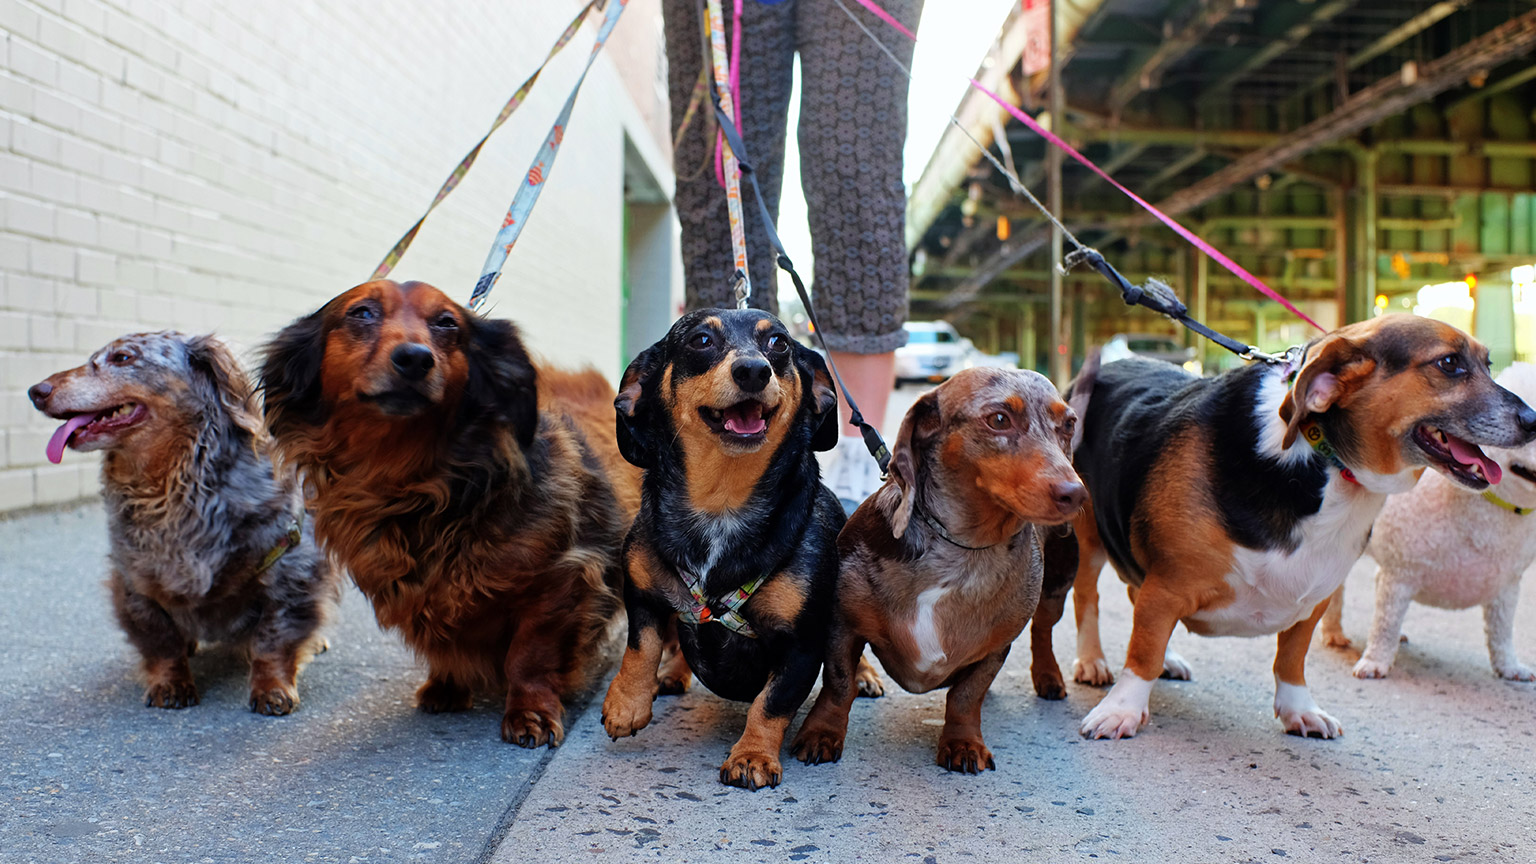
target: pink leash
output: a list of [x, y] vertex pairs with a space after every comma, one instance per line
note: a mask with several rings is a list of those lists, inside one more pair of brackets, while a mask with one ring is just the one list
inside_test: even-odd
[[[741, 24], [743, 0], [734, 0], [730, 66], [729, 72], [731, 95], [735, 113], [734, 122], [738, 133], [742, 132], [742, 107], [739, 70], [740, 66]], [[722, 132], [717, 131], [717, 138], [715, 150], [715, 171], [718, 184], [723, 188], [726, 184], [724, 175], [723, 154], [724, 136]]]

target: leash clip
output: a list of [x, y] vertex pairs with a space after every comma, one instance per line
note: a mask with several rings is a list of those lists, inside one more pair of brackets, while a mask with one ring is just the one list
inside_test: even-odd
[[737, 309], [747, 309], [750, 295], [750, 284], [746, 273], [738, 268], [735, 272], [733, 278]]

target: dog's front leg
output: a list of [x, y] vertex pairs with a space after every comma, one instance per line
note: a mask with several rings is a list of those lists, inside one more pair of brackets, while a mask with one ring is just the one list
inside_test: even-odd
[[937, 748], [936, 763], [951, 771], [975, 774], [995, 768], [995, 761], [981, 734], [980, 723], [981, 708], [988, 689], [1005, 662], [1011, 646], [1005, 646], [978, 662], [961, 670], [954, 676], [947, 696], [945, 722]]
[[141, 666], [147, 686], [144, 698], [146, 707], [178, 709], [198, 704], [200, 700], [187, 659], [196, 648], [196, 640], [182, 633], [165, 609], [151, 599], [132, 590], [121, 573], [114, 570], [110, 578], [114, 608], [120, 624], [131, 642], [141, 655]]
[[[571, 646], [582, 644], [580, 631], [585, 624], [576, 616], [554, 632], [540, 628], [521, 628], [514, 634], [505, 662], [507, 690], [500, 735], [504, 741], [531, 749], [548, 744], [557, 748], [564, 740], [563, 706], [560, 700], [560, 691], [572, 668]], [[554, 611], [550, 610], [529, 619], [543, 621], [558, 620]]]
[[792, 744], [791, 749], [796, 758], [807, 764], [818, 764], [838, 761], [843, 751], [851, 707], [858, 691], [858, 679], [865, 642], [855, 634], [839, 614], [834, 621], [829, 639], [820, 693]]
[[1524, 681], [1536, 680], [1536, 671], [1521, 663], [1516, 655], [1514, 643], [1514, 619], [1519, 593], [1520, 584], [1517, 579], [1504, 586], [1494, 600], [1484, 605], [1485, 632], [1491, 661], [1496, 674], [1505, 679]]
[[783, 776], [779, 754], [789, 722], [809, 694], [821, 668], [824, 646], [801, 647], [797, 644], [785, 650], [781, 663], [768, 675], [767, 682], [750, 707], [745, 729], [719, 770], [721, 783], [753, 790], [778, 784]]
[[1335, 738], [1344, 734], [1340, 722], [1318, 707], [1308, 691], [1304, 676], [1305, 657], [1311, 641], [1313, 631], [1328, 605], [1328, 600], [1316, 606], [1309, 617], [1279, 634], [1274, 668], [1276, 691], [1274, 707], [1275, 715], [1279, 717], [1286, 732], [1304, 737]]
[[1168, 642], [1175, 626], [1180, 619], [1196, 611], [1183, 596], [1162, 586], [1162, 576], [1149, 571], [1134, 603], [1132, 632], [1128, 647], [1126, 664], [1119, 678], [1106, 696], [1083, 720], [1079, 731], [1084, 737], [1117, 739], [1133, 737], [1149, 719], [1148, 703], [1153, 683], [1163, 672]]
[[658, 670], [663, 648], [663, 629], [674, 630], [675, 613], [662, 595], [639, 588], [632, 578], [626, 578], [624, 598], [628, 622], [628, 639], [619, 670], [609, 687], [603, 704], [602, 721], [605, 729], [612, 739], [631, 736], [650, 723], [652, 715], [652, 703], [659, 690]]
[[1094, 686], [1104, 686], [1114, 682], [1114, 676], [1105, 657], [1099, 634], [1099, 604], [1098, 577], [1108, 557], [1099, 539], [1092, 506], [1088, 504], [1072, 523], [1079, 548], [1077, 571], [1072, 588], [1076, 631], [1077, 652], [1073, 664], [1074, 681]]

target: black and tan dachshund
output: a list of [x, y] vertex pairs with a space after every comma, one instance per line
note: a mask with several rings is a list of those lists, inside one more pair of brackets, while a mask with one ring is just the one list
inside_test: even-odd
[[[720, 769], [721, 782], [751, 789], [776, 785], [782, 776], [779, 754], [788, 723], [808, 695], [821, 668], [837, 577], [836, 538], [846, 519], [836, 498], [822, 483], [813, 451], [831, 449], [837, 438], [836, 392], [822, 357], [794, 341], [778, 318], [758, 310], [695, 311], [678, 320], [664, 339], [642, 353], [626, 370], [615, 402], [620, 449], [629, 461], [645, 470], [641, 508], [626, 541], [624, 598], [629, 624], [627, 650], [602, 707], [605, 730], [614, 738], [633, 735], [650, 722], [664, 645], [675, 630], [686, 664], [712, 692], [729, 699], [752, 702], [745, 730]], [[688, 672], [675, 657], [661, 676], [675, 687], [686, 684]]]

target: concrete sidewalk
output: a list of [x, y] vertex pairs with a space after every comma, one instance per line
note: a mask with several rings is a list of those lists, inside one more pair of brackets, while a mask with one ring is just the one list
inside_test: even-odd
[[[1194, 666], [1196, 681], [1160, 683], [1152, 698], [1153, 724], [1131, 742], [1084, 742], [1074, 729], [1101, 692], [1074, 683], [1065, 703], [1039, 701], [1029, 685], [1027, 642], [1021, 642], [989, 697], [982, 722], [999, 769], [980, 776], [951, 775], [932, 764], [943, 696], [894, 693], [857, 703], [843, 762], [807, 768], [786, 755], [784, 784], [755, 793], [719, 786], [715, 770], [742, 727], [746, 708], [701, 691], [659, 701], [653, 724], [631, 740], [608, 742], [593, 707], [572, 707], [566, 746], [530, 753], [497, 738], [499, 705], [487, 703], [464, 715], [421, 716], [410, 705], [422, 673], [393, 637], [379, 633], [365, 604], [350, 588], [327, 652], [301, 678], [302, 709], [288, 718], [260, 718], [245, 710], [245, 668], [218, 649], [193, 658], [203, 704], [180, 712], [143, 709], [132, 654], [112, 620], [102, 586], [106, 529], [99, 504], [0, 521], [0, 703], [0, 862], [700, 861], [1141, 861], [1530, 861], [1536, 858], [1536, 796], [1531, 774], [1536, 687], [1495, 680], [1483, 646], [1480, 615], [1414, 608], [1392, 679], [1364, 683], [1348, 676], [1353, 657], [1318, 647], [1311, 656], [1309, 679], [1320, 703], [1343, 721], [1348, 734], [1333, 742], [1286, 737], [1270, 714], [1273, 639], [1201, 639], [1179, 631], [1173, 644]], [[1106, 572], [1104, 632], [1110, 657], [1124, 656], [1129, 604]], [[1369, 623], [1371, 563], [1366, 560], [1353, 571], [1345, 627], [1359, 639]], [[1526, 659], [1536, 658], [1536, 580], [1528, 580], [1517, 632]], [[1056, 655], [1069, 662], [1074, 632], [1066, 621], [1057, 630]]]

